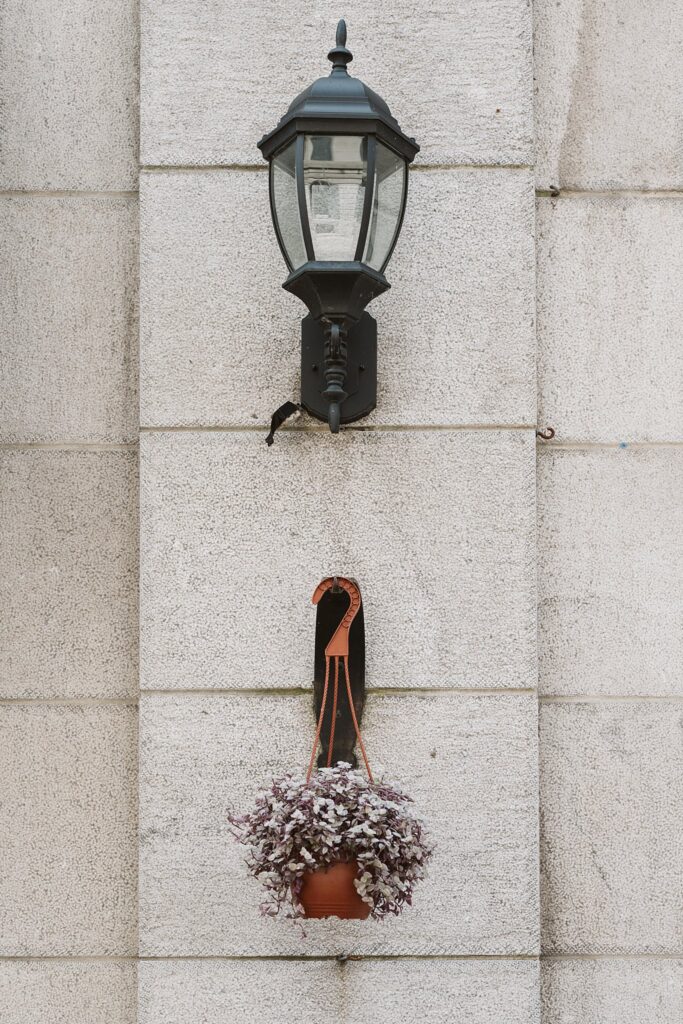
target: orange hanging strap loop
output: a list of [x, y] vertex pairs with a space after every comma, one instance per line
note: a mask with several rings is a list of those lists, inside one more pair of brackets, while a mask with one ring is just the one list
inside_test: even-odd
[[312, 603], [317, 605], [326, 592], [330, 590], [336, 585], [349, 595], [350, 603], [340, 623], [325, 649], [325, 656], [349, 656], [349, 636], [351, 625], [361, 606], [360, 590], [352, 581], [342, 577], [329, 577], [321, 582], [316, 589], [312, 598]]
[[342, 577], [329, 577], [322, 581], [315, 591], [312, 600], [317, 605], [326, 592], [335, 587], [339, 587], [349, 595], [350, 603], [339, 625], [325, 648], [325, 676], [322, 699], [313, 748], [306, 778], [307, 785], [310, 780], [320, 739], [327, 700], [329, 685], [330, 661], [334, 656], [335, 666], [332, 712], [327, 760], [327, 767], [331, 766], [338, 703], [339, 659], [343, 661], [348, 701], [356, 736], [370, 781], [374, 781], [361, 735], [353, 699], [349, 670], [349, 639], [351, 626], [361, 607], [360, 590], [352, 581]]

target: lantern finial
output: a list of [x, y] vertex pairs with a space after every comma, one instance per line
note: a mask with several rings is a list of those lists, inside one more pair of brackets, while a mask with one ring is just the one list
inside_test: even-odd
[[345, 19], [341, 19], [338, 23], [336, 31], [336, 45], [328, 54], [328, 58], [333, 64], [332, 74], [338, 72], [347, 73], [346, 66], [353, 58], [352, 53], [346, 48], [347, 30]]

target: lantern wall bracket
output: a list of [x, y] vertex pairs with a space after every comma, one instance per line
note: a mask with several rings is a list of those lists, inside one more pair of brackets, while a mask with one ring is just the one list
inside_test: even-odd
[[357, 323], [346, 328], [342, 325], [317, 321], [309, 314], [302, 321], [301, 388], [301, 403], [308, 413], [316, 418], [329, 423], [333, 432], [337, 432], [340, 423], [351, 423], [368, 415], [376, 406], [377, 368], [377, 327], [375, 319], [366, 312]]

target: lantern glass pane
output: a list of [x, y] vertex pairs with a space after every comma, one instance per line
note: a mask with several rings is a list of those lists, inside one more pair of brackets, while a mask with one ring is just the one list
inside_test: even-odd
[[295, 142], [292, 142], [271, 160], [271, 183], [273, 207], [276, 224], [285, 253], [292, 269], [296, 269], [306, 262], [306, 255], [300, 221], [295, 174]]
[[375, 270], [381, 271], [389, 258], [399, 228], [404, 202], [407, 179], [405, 160], [389, 149], [378, 140], [376, 145], [375, 178], [371, 218], [363, 261]]
[[339, 135], [306, 135], [305, 139], [303, 168], [307, 208], [315, 261], [354, 261], [359, 236], [367, 179], [367, 139], [363, 136]]

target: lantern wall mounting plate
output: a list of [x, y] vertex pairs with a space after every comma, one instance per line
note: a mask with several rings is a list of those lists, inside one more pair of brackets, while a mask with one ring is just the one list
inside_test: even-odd
[[337, 26], [336, 45], [327, 56], [333, 66], [329, 76], [318, 79], [296, 98], [275, 129], [257, 143], [264, 158], [269, 161], [271, 212], [278, 241], [290, 273], [282, 286], [305, 302], [311, 315], [302, 321], [302, 405], [315, 417], [328, 421], [331, 431], [370, 413], [376, 404], [376, 322], [364, 311], [369, 302], [390, 287], [384, 273], [401, 230], [407, 195], [408, 166], [419, 150], [417, 143], [402, 132], [384, 100], [346, 70], [353, 56], [346, 47], [346, 24], [342, 19]]

